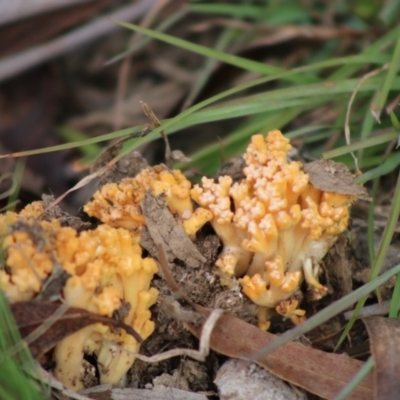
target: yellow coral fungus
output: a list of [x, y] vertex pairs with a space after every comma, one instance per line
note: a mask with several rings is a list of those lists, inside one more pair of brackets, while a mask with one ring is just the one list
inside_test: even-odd
[[[54, 222], [28, 220], [11, 213], [13, 223], [3, 242], [5, 252], [5, 269], [0, 271], [0, 284], [10, 302], [31, 300], [38, 294], [57, 263], [70, 275], [60, 293], [68, 305], [81, 308], [91, 312], [110, 317], [123, 306], [125, 310], [123, 321], [134, 329], [144, 340], [152, 333], [154, 328], [149, 309], [155, 302], [159, 292], [149, 286], [158, 266], [152, 258], [143, 258], [138, 235], [121, 228], [117, 229], [106, 225], [100, 225], [97, 229], [79, 234], [72, 228], [62, 227]], [[101, 383], [109, 383], [118, 384], [131, 366], [139, 349], [139, 344], [136, 339], [124, 331], [97, 323], [89, 326], [62, 340], [56, 347], [54, 353], [56, 364], [55, 375], [68, 387], [75, 390], [83, 389], [81, 370], [84, 354], [91, 353], [96, 354]]]
[[46, 221], [35, 222], [35, 220], [31, 214], [30, 209], [22, 211], [27, 218], [21, 218], [17, 213], [9, 212], [0, 216], [0, 222], [3, 240], [0, 247], [5, 251], [6, 269], [0, 269], [0, 277], [1, 287], [5, 292], [7, 299], [12, 302], [19, 301], [28, 301], [32, 299], [40, 292], [43, 283], [52, 272], [54, 261], [52, 258], [52, 247], [51, 243], [53, 230], [60, 228], [60, 222], [55, 220], [50, 222]]
[[101, 220], [102, 222], [114, 227], [122, 227], [131, 230], [139, 230], [144, 224], [144, 217], [141, 212], [140, 206], [145, 194], [149, 189], [155, 196], [161, 196], [168, 206], [171, 212], [176, 214], [184, 224], [183, 225], [187, 232], [191, 236], [207, 222], [211, 219], [211, 215], [203, 212], [194, 213], [190, 194], [191, 184], [179, 170], [175, 170], [171, 171], [162, 166], [157, 166], [144, 169], [135, 178], [125, 178], [119, 183], [109, 183], [105, 185], [93, 195], [94, 199], [84, 206], [84, 210], [88, 215], [93, 216]]
[[[244, 157], [246, 165], [243, 170], [245, 177], [242, 181], [233, 184], [230, 177], [220, 177], [218, 182], [204, 178], [201, 185], [196, 185], [191, 192], [192, 198], [203, 208], [212, 212], [213, 218], [211, 222], [217, 234], [223, 242], [223, 250], [216, 264], [225, 275], [243, 277], [239, 280], [246, 295], [265, 310], [273, 309], [296, 322], [300, 322], [303, 311], [294, 309], [298, 303], [290, 300], [304, 277], [316, 299], [326, 294], [326, 288], [318, 282], [319, 263], [340, 233], [347, 228], [349, 215], [348, 207], [356, 197], [320, 191], [309, 182], [309, 177], [302, 169], [301, 163], [287, 160], [287, 155], [291, 148], [289, 141], [279, 130], [269, 132], [266, 138], [261, 135], [254, 135]], [[261, 317], [260, 324], [267, 328], [268, 322]]]
[[[154, 324], [150, 319], [149, 307], [154, 304], [158, 293], [156, 289], [149, 288], [151, 279], [157, 270], [156, 262], [150, 258], [142, 258], [138, 235], [133, 235], [125, 229], [116, 229], [106, 225], [100, 225], [96, 230], [82, 232], [79, 237], [70, 237], [69, 232], [64, 232], [57, 236], [59, 247], [59, 260], [71, 277], [67, 282], [63, 290], [63, 296], [70, 305], [103, 315], [110, 316], [125, 303], [130, 307], [124, 322], [133, 327], [144, 340], [154, 331]], [[101, 383], [118, 383], [133, 363], [140, 344], [123, 330], [115, 332], [109, 327], [105, 332], [103, 327], [96, 324], [80, 332], [65, 339], [57, 345], [54, 353], [57, 364], [55, 375], [70, 388], [77, 389], [82, 388], [79, 371], [85, 351], [94, 353], [97, 357]], [[75, 340], [82, 340], [82, 346], [75, 346]]]

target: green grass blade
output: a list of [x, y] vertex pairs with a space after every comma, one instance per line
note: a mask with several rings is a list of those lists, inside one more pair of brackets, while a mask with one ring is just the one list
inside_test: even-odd
[[[77, 130], [69, 126], [59, 126], [56, 131], [57, 135], [64, 139], [66, 142], [79, 143], [83, 142], [88, 138], [84, 134]], [[79, 146], [79, 149], [84, 156], [89, 156], [89, 157], [102, 151], [102, 147], [93, 143], [91, 144]]]
[[355, 151], [379, 145], [383, 143], [386, 143], [391, 141], [397, 139], [398, 133], [393, 131], [382, 134], [357, 142], [325, 152], [322, 154], [323, 158], [328, 159], [337, 157], [343, 155], [348, 154]]
[[[188, 95], [181, 109], [186, 109], [194, 100], [205, 86], [218, 62], [218, 61], [212, 58], [207, 58], [200, 74], [197, 78]], [[225, 29], [218, 39], [215, 46], [215, 50], [222, 52], [227, 49], [232, 42], [238, 29], [229, 28]]]
[[379, 185], [379, 179], [375, 178], [373, 182], [372, 188], [370, 193], [372, 200], [369, 207], [368, 214], [368, 231], [367, 229], [369, 257], [370, 263], [372, 266], [375, 261], [374, 235], [374, 229], [375, 207], [375, 201]]
[[232, 17], [241, 18], [247, 18], [260, 19], [260, 12], [263, 9], [259, 6], [251, 5], [244, 5], [222, 4], [209, 4], [189, 4], [188, 7], [189, 11], [196, 13], [201, 13], [225, 15]]
[[[122, 137], [127, 136], [136, 132], [145, 127], [143, 126], [128, 128], [107, 134], [92, 138], [53, 146], [31, 150], [24, 151], [13, 153], [14, 158], [53, 152], [58, 151], [90, 145], [104, 141], [116, 139]], [[0, 155], [0, 159], [5, 157], [4, 155]]]
[[[117, 55], [112, 58], [106, 62], [105, 62], [104, 66], [108, 66], [113, 64], [128, 56], [132, 55], [146, 44], [151, 41], [151, 37], [143, 37], [133, 46], [124, 52]], [[157, 31], [163, 32], [167, 30], [178, 22], [187, 14], [187, 10], [182, 10], [184, 11], [179, 11], [173, 14], [154, 29]]]
[[[356, 182], [362, 184], [370, 180], [378, 178], [389, 173], [397, 168], [400, 164], [400, 152], [396, 152], [389, 155], [384, 162], [381, 162], [377, 167], [370, 170], [360, 176], [356, 179]], [[382, 161], [382, 156], [381, 159]]]
[[[275, 74], [284, 71], [277, 67], [276, 67], [250, 60], [230, 54], [219, 51], [178, 38], [133, 24], [120, 21], [115, 21], [120, 25], [131, 30], [144, 34], [172, 45], [178, 47], [200, 54], [207, 57], [212, 58], [243, 69], [248, 71], [257, 72], [266, 75]], [[292, 82], [298, 83], [313, 82], [318, 81], [318, 79], [309, 77], [293, 75], [289, 75], [282, 78]]]
[[391, 112], [390, 110], [389, 114], [393, 128], [400, 132], [400, 123], [398, 119], [392, 110]]
[[[368, 56], [362, 55], [358, 56], [341, 57], [294, 69], [290, 71], [285, 71], [266, 77], [254, 80], [241, 85], [214, 96], [197, 104], [186, 110], [177, 116], [171, 119], [163, 121], [161, 126], [155, 129], [152, 133], [145, 137], [133, 139], [133, 142], [124, 154], [143, 144], [147, 143], [159, 137], [160, 130], [165, 130], [169, 135], [180, 129], [193, 125], [192, 118], [192, 114], [210, 105], [247, 89], [249, 89], [265, 83], [284, 78], [297, 73], [309, 72], [345, 64], [374, 62], [380, 64], [387, 62], [384, 56], [378, 59], [376, 56]], [[13, 157], [19, 157], [45, 153], [68, 149], [114, 139], [129, 135], [143, 128], [143, 126], [138, 126], [121, 130], [97, 137], [88, 139], [83, 141], [70, 143], [38, 149], [14, 153]]]
[[377, 102], [377, 107], [380, 113], [384, 106], [388, 97], [389, 92], [391, 89], [393, 80], [394, 80], [399, 68], [400, 58], [400, 36], [397, 40], [390, 65], [385, 77], [380, 95]]
[[389, 318], [397, 318], [399, 317], [400, 303], [400, 275], [397, 275], [396, 279], [396, 283], [393, 292], [390, 304], [389, 313]]
[[364, 364], [353, 378], [341, 391], [334, 399], [335, 400], [345, 400], [357, 386], [372, 370], [374, 366], [374, 361], [372, 357], [370, 357]]
[[26, 346], [22, 346], [22, 349], [13, 357], [6, 357], [2, 356], [12, 347], [21, 340], [19, 333], [6, 301], [0, 289], [0, 318], [1, 322], [0, 337], [0, 399], [5, 400], [43, 400], [50, 397], [45, 393], [44, 388], [39, 386], [25, 371], [31, 371], [36, 367], [29, 351]]
[[[367, 48], [363, 50], [362, 54], [376, 54], [380, 56], [382, 52], [382, 48], [387, 47], [387, 45], [397, 39], [400, 35], [400, 26], [396, 26], [395, 28], [390, 31], [382, 37], [378, 39], [372, 44]], [[339, 68], [330, 75], [329, 78], [331, 80], [340, 80], [345, 79], [352, 75], [356, 72], [365, 67], [362, 63], [359, 65], [345, 65]]]

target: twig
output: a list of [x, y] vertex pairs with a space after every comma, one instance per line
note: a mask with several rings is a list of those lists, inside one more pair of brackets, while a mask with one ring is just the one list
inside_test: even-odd
[[[145, 114], [150, 121], [152, 129], [153, 128], [157, 128], [161, 126], [160, 122], [149, 105], [143, 101], [139, 101], [142, 107]], [[160, 133], [165, 143], [165, 163], [169, 169], [171, 167], [171, 163], [173, 159], [172, 153], [168, 138], [164, 130], [161, 130]]]
[[[390, 305], [391, 301], [387, 300], [379, 304], [379, 303], [363, 307], [357, 316], [357, 319], [364, 318], [377, 315], [381, 316], [389, 313]], [[349, 321], [353, 314], [354, 310], [350, 310], [344, 313], [344, 318]]]
[[84, 45], [98, 38], [122, 28], [109, 19], [120, 20], [134, 20], [144, 15], [153, 3], [147, 0], [140, 0], [132, 4], [120, 8], [115, 11], [96, 19], [84, 26], [51, 41], [6, 58], [0, 61], [0, 82], [17, 75], [24, 71]]

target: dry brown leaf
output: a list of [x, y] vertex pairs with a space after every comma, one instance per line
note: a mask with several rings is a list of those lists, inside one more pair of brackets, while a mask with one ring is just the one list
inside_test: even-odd
[[[67, 308], [64, 313], [60, 316], [35, 340], [29, 344], [30, 349], [34, 357], [36, 357], [47, 352], [59, 342], [67, 336], [91, 324], [100, 322], [105, 324], [124, 329], [138, 341], [142, 341], [139, 335], [129, 326], [120, 321], [88, 312], [88, 311], [78, 308]], [[11, 310], [22, 337], [25, 338], [39, 327], [47, 322], [57, 311], [60, 307], [61, 303], [51, 302], [44, 302], [40, 303], [34, 302], [18, 302], [10, 305]]]
[[[287, 381], [321, 397], [329, 399], [333, 399], [354, 376], [362, 366], [362, 362], [343, 355], [333, 354], [307, 347], [297, 342], [291, 342], [282, 346], [274, 352], [258, 360], [257, 363], [282, 379]], [[210, 346], [214, 351], [230, 357], [247, 360], [262, 348], [278, 338], [274, 335], [261, 330], [227, 313], [221, 316], [211, 335]], [[372, 377], [370, 373], [354, 390], [347, 398], [354, 400], [364, 400], [373, 398], [373, 382]], [[202, 325], [197, 326], [190, 324], [185, 324], [198, 339], [201, 335]], [[201, 312], [206, 316], [212, 311], [196, 305], [196, 311]]]
[[335, 162], [331, 160], [318, 160], [304, 165], [304, 170], [309, 176], [311, 184], [320, 190], [330, 192], [358, 197], [364, 199], [370, 199], [365, 188], [355, 182], [355, 178], [344, 164]]
[[367, 328], [371, 344], [371, 352], [373, 356], [375, 364], [374, 373], [375, 387], [374, 399], [395, 400], [399, 398], [400, 390], [400, 382], [399, 378], [400, 364], [400, 321], [397, 319], [392, 319], [381, 317], [370, 317], [363, 320]]

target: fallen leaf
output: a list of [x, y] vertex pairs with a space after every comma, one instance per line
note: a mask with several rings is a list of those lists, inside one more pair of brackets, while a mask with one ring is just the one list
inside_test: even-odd
[[374, 371], [375, 389], [374, 399], [395, 400], [399, 398], [400, 388], [399, 373], [400, 369], [400, 321], [397, 319], [392, 319], [381, 317], [372, 317], [363, 319], [368, 331], [370, 342], [371, 352], [373, 356], [375, 365]]
[[[323, 398], [333, 399], [361, 368], [364, 363], [344, 355], [328, 353], [305, 346], [297, 342], [289, 342], [270, 354], [257, 360], [258, 364], [280, 378], [300, 387]], [[241, 320], [227, 313], [221, 316], [211, 335], [210, 346], [214, 351], [227, 356], [244, 360], [248, 360], [259, 350], [277, 339], [276, 335], [262, 331], [256, 327]], [[373, 380], [370, 373], [351, 393], [347, 398], [354, 400], [364, 400], [373, 398]], [[187, 327], [198, 339], [201, 335], [202, 325], [195, 326], [186, 322]], [[196, 305], [196, 311], [208, 316], [212, 311]]]
[[335, 162], [331, 160], [326, 160], [320, 159], [304, 165], [304, 170], [309, 176], [311, 184], [318, 189], [324, 191], [353, 196], [367, 200], [371, 200], [365, 188], [355, 182], [355, 177], [344, 164]]
[[[48, 325], [32, 342], [28, 343], [33, 356], [36, 357], [47, 352], [52, 348], [60, 341], [69, 335], [91, 324], [98, 323], [103, 323], [118, 328], [124, 329], [141, 343], [142, 339], [132, 328], [121, 321], [91, 313], [83, 309], [77, 308], [65, 308], [62, 313], [55, 318], [54, 315], [64, 305], [59, 302], [19, 302], [10, 304], [11, 310], [22, 337], [26, 338], [36, 330], [42, 326]], [[54, 317], [54, 322], [50, 319]]]

